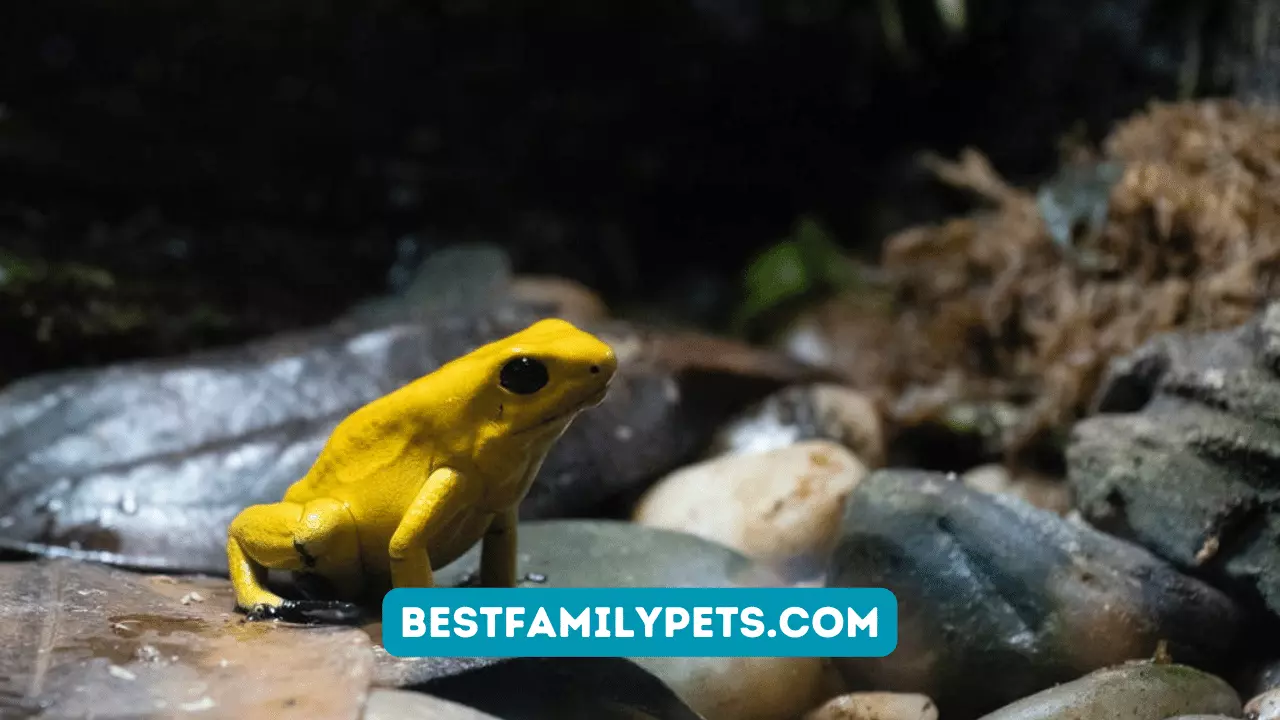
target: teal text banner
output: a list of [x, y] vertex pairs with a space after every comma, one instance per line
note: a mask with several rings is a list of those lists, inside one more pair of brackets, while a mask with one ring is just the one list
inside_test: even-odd
[[416, 589], [404, 588], [391, 591], [384, 597], [382, 639], [387, 652], [397, 657], [884, 657], [893, 651], [897, 643], [898, 606], [894, 594], [883, 588], [446, 588]]

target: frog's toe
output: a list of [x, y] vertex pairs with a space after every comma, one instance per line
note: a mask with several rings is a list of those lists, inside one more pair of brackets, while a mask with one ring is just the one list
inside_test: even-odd
[[303, 624], [354, 624], [360, 620], [362, 613], [359, 606], [349, 602], [330, 600], [286, 600], [278, 605], [256, 605], [246, 611], [246, 619], [250, 621], [275, 620]]

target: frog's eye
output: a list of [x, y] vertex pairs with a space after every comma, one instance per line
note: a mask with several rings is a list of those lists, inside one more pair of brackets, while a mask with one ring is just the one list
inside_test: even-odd
[[518, 357], [507, 362], [502, 368], [500, 374], [500, 385], [511, 392], [522, 395], [527, 395], [535, 393], [547, 385], [549, 381], [549, 374], [545, 365], [536, 359], [528, 357]]

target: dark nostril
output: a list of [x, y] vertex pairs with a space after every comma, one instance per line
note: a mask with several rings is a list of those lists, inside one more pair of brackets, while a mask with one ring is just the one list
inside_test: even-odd
[[600, 369], [598, 365], [594, 365], [590, 366], [590, 373], [594, 374], [598, 374], [600, 371]]

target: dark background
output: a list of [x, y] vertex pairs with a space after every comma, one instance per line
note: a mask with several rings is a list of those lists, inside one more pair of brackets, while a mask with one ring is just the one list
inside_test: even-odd
[[[849, 251], [873, 260], [886, 233], [963, 210], [968, 200], [944, 191], [912, 161], [920, 149], [951, 155], [967, 145], [983, 150], [1006, 178], [1029, 185], [1054, 172], [1061, 137], [1080, 130], [1094, 139], [1151, 99], [1233, 92], [1233, 19], [1255, 3], [1190, 0], [977, 0], [966, 3], [964, 30], [949, 32], [934, 2], [689, 0], [640, 2], [437, 2], [44, 0], [5, 3], [0, 15], [0, 383], [40, 370], [182, 351], [323, 321], [362, 298], [389, 290], [433, 247], [478, 238], [507, 246], [518, 271], [566, 276], [588, 284], [618, 308], [666, 302], [703, 325], [721, 327], [738, 300], [741, 272], [753, 254], [786, 236], [801, 215], [817, 216]], [[884, 29], [889, 7], [901, 15], [902, 43]]]

